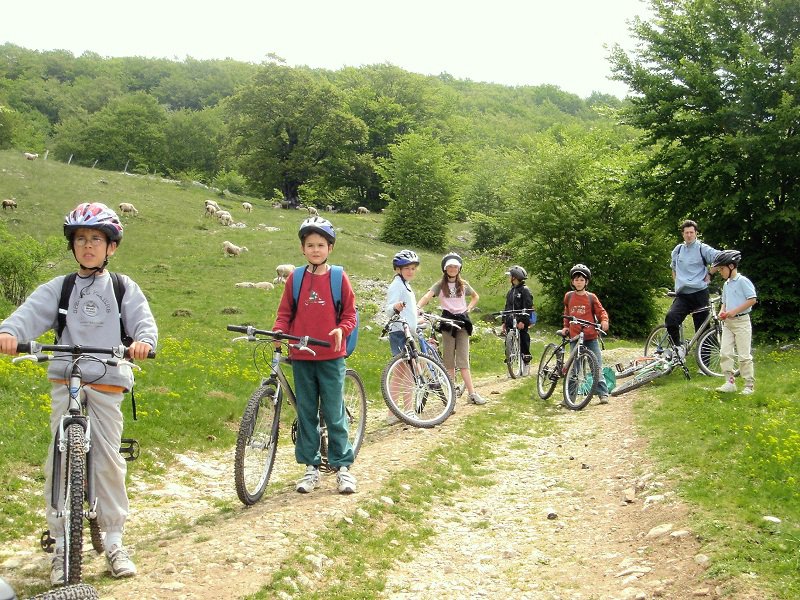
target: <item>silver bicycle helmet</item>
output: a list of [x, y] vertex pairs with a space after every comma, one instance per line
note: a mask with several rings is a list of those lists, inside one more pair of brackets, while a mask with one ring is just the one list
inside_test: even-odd
[[527, 272], [522, 266], [516, 265], [510, 268], [506, 273], [506, 275], [510, 276], [520, 281], [523, 281], [527, 279]]
[[302, 242], [310, 233], [317, 233], [321, 235], [331, 244], [335, 244], [336, 238], [336, 232], [331, 222], [324, 218], [317, 216], [313, 216], [306, 219], [302, 222], [298, 231], [298, 236]]
[[459, 254], [455, 253], [448, 253], [442, 258], [441, 263], [441, 268], [443, 272], [445, 271], [447, 266], [452, 265], [457, 265], [460, 271], [463, 266], [463, 261]]
[[94, 202], [92, 203], [81, 203], [65, 217], [63, 229], [65, 237], [71, 242], [73, 235], [77, 229], [82, 228], [96, 229], [105, 233], [109, 241], [120, 244], [123, 236], [123, 227], [115, 211], [102, 203]]
[[417, 254], [413, 250], [404, 249], [395, 254], [392, 261], [393, 267], [401, 267], [413, 264], [420, 265], [420, 260]]
[[570, 270], [570, 280], [574, 279], [578, 274], [582, 275], [588, 282], [591, 278], [591, 271], [585, 264], [578, 263], [573, 266]]
[[730, 250], [723, 250], [718, 253], [711, 266], [713, 267], [726, 266], [732, 264], [738, 267], [738, 265], [741, 259], [741, 252], [737, 250], [732, 249]]

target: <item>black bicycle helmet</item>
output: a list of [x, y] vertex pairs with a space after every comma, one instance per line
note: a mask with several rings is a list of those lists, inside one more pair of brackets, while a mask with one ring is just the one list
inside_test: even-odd
[[718, 253], [711, 266], [713, 267], [726, 266], [732, 264], [738, 267], [738, 265], [741, 259], [741, 252], [737, 250], [732, 249], [728, 250], [723, 250]]
[[123, 227], [116, 213], [103, 203], [94, 202], [92, 203], [81, 203], [65, 217], [63, 229], [65, 237], [71, 242], [73, 235], [77, 229], [82, 228], [96, 229], [105, 233], [109, 241], [120, 244], [123, 236]]
[[395, 254], [392, 261], [393, 267], [401, 267], [413, 264], [420, 265], [420, 260], [417, 254], [413, 250], [404, 249]]
[[442, 258], [441, 262], [441, 266], [442, 272], [445, 272], [446, 268], [448, 262], [452, 264], [457, 264], [460, 271], [463, 266], [463, 261], [461, 257], [456, 253], [448, 253]]
[[510, 268], [506, 273], [506, 275], [510, 276], [520, 281], [523, 281], [527, 279], [527, 272], [522, 266], [516, 265]]
[[573, 266], [570, 270], [570, 280], [574, 279], [578, 274], [582, 275], [588, 282], [591, 278], [591, 271], [585, 264], [578, 263]]
[[298, 233], [300, 240], [303, 241], [305, 237], [312, 233], [317, 233], [321, 235], [331, 244], [335, 244], [336, 238], [336, 232], [331, 222], [324, 218], [317, 216], [313, 216], [304, 220], [301, 224]]

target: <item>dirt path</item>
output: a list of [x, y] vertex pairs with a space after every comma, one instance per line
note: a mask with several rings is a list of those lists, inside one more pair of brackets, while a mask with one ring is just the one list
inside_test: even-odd
[[[644, 441], [636, 434], [631, 407], [636, 398], [632, 394], [603, 406], [593, 403], [582, 412], [558, 411], [556, 432], [547, 436], [509, 436], [498, 441], [497, 458], [489, 463], [495, 486], [463, 489], [456, 502], [433, 507], [430, 513], [437, 536], [409, 562], [397, 566], [390, 575], [384, 598], [515, 598], [540, 599], [761, 598], [757, 595], [732, 596], [704, 581], [705, 558], [693, 533], [687, 527], [687, 509], [671, 491], [669, 481], [655, 472], [644, 451]], [[371, 433], [361, 451], [357, 465], [359, 492], [348, 497], [336, 494], [332, 475], [324, 477], [322, 488], [307, 496], [294, 493], [291, 483], [300, 474], [296, 465], [282, 465], [272, 479], [281, 482], [269, 498], [249, 510], [238, 506], [228, 516], [219, 516], [218, 503], [233, 498], [232, 456], [181, 455], [165, 480], [144, 482], [134, 477], [131, 484], [132, 511], [126, 538], [133, 549], [140, 574], [131, 580], [117, 581], [98, 576], [105, 570], [103, 559], [87, 553], [86, 572], [107, 600], [148, 599], [233, 599], [258, 590], [288, 555], [298, 550], [298, 541], [354, 513], [361, 502], [376, 495], [386, 479], [456, 433], [455, 423], [476, 411], [487, 410], [513, 385], [533, 386], [533, 380], [514, 381], [500, 376], [480, 382], [479, 391], [491, 401], [484, 407], [460, 405], [446, 426], [433, 430], [383, 426]], [[17, 546], [0, 552], [3, 571], [18, 581], [46, 578], [48, 563], [43, 554]], [[184, 533], [175, 534], [177, 524], [183, 524]]]

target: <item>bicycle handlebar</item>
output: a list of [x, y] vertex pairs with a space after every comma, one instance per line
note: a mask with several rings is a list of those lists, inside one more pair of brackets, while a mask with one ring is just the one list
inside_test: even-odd
[[491, 313], [491, 316], [495, 316], [495, 317], [499, 316], [512, 315], [516, 314], [517, 315], [523, 315], [527, 314], [536, 309], [530, 308], [532, 309], [522, 309], [504, 310]]
[[582, 319], [569, 315], [563, 315], [562, 318], [569, 320], [570, 324], [577, 324], [584, 328], [589, 327], [593, 327], [602, 335], [607, 335], [607, 332], [603, 331], [599, 323], [589, 321]]
[[254, 338], [255, 335], [264, 335], [272, 338], [276, 340], [283, 340], [297, 342], [301, 342], [305, 345], [307, 344], [325, 347], [330, 347], [331, 343], [327, 341], [317, 339], [308, 337], [300, 337], [273, 331], [258, 329], [252, 326], [246, 326], [228, 325], [226, 330], [245, 334], [250, 338]]
[[[110, 348], [106, 347], [98, 347], [75, 345], [53, 344], [41, 344], [35, 341], [28, 342], [19, 342], [17, 345], [17, 354], [24, 354], [26, 353], [35, 355], [41, 352], [60, 352], [74, 355], [87, 354], [104, 354], [119, 358], [127, 357], [129, 348], [123, 345]], [[147, 358], [156, 358], [156, 352], [151, 350], [148, 354]]]
[[421, 315], [423, 319], [440, 322], [456, 328], [461, 330], [462, 323], [456, 320], [443, 317], [435, 314], [422, 312]]

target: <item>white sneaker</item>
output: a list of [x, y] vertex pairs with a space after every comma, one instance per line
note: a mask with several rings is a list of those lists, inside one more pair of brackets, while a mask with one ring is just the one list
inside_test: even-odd
[[529, 363], [524, 363], [523, 366], [522, 372], [522, 376], [529, 376], [530, 372], [530, 367]]
[[743, 389], [742, 394], [745, 395], [750, 395], [754, 393], [754, 386], [750, 385], [746, 385]]
[[136, 574], [137, 570], [130, 558], [127, 550], [123, 546], [117, 545], [113, 545], [106, 553], [106, 560], [113, 577], [117, 578], [130, 577]]
[[337, 489], [340, 494], [350, 494], [356, 492], [356, 479], [352, 474], [347, 467], [341, 467], [337, 473]]
[[307, 465], [306, 470], [302, 478], [297, 482], [296, 491], [300, 493], [309, 493], [313, 491], [319, 483], [320, 477], [318, 468], [317, 468], [312, 465]]
[[599, 397], [599, 404], [608, 404], [609, 402], [609, 396], [607, 395], [602, 395], [600, 396]]
[[390, 412], [391, 413], [388, 413], [385, 420], [387, 425], [391, 426], [396, 424], [401, 423], [401, 421], [395, 414]]
[[723, 385], [716, 388], [716, 391], [724, 393], [732, 393], [737, 391], [737, 387], [733, 378], [729, 378]]
[[65, 556], [63, 547], [60, 548], [56, 547], [55, 552], [52, 558], [50, 578], [51, 578], [51, 586], [58, 586], [65, 585], [66, 581], [64, 569], [64, 560]]
[[477, 405], [481, 405], [486, 404], [486, 400], [480, 396], [477, 392], [470, 393], [468, 398], [469, 402], [470, 402]]

